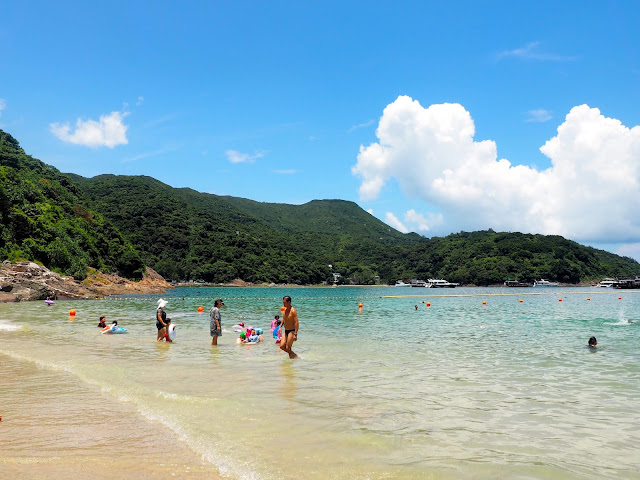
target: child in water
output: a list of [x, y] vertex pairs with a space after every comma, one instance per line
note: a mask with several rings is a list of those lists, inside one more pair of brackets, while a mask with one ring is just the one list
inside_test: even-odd
[[101, 316], [99, 320], [98, 327], [99, 328], [106, 328], [106, 318], [105, 316]]
[[282, 335], [281, 320], [277, 320], [276, 326], [274, 330], [273, 331], [273, 338], [276, 339], [276, 344], [279, 344], [281, 340]]
[[245, 332], [241, 332], [243, 333], [240, 333], [239, 337], [236, 341], [237, 344], [247, 343], [246, 337], [246, 333]]
[[589, 338], [588, 345], [591, 348], [597, 348], [597, 341], [596, 337], [593, 336]]

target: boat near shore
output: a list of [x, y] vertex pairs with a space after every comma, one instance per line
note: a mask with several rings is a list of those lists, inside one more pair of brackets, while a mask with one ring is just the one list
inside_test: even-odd
[[459, 285], [457, 284], [459, 283], [453, 283], [443, 279], [428, 279], [427, 284], [428, 284], [428, 288], [454, 288]]
[[409, 283], [406, 283], [402, 280], [398, 280], [395, 284], [396, 287], [409, 287], [413, 286]]
[[428, 289], [429, 285], [424, 280], [412, 279], [410, 285], [412, 287], [427, 287]]
[[512, 280], [508, 280], [504, 282], [504, 286], [507, 287], [532, 287], [533, 285], [529, 283], [516, 281]]
[[550, 282], [549, 280], [545, 279], [541, 279], [539, 280], [535, 280], [533, 284], [534, 287], [558, 287], [560, 283], [556, 282]]
[[596, 287], [605, 288], [611, 288], [617, 285], [618, 281], [612, 278], [604, 278], [604, 279], [600, 281], [596, 286], [595, 284]]

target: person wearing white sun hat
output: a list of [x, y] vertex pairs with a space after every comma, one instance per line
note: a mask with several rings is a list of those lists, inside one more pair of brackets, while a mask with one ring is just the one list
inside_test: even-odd
[[157, 301], [158, 307], [156, 313], [156, 325], [158, 333], [157, 334], [157, 341], [161, 341], [165, 339], [165, 335], [167, 332], [167, 322], [166, 313], [164, 309], [168, 302], [161, 298]]

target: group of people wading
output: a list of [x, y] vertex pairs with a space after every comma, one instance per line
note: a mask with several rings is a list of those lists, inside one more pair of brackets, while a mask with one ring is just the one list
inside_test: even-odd
[[[280, 343], [280, 349], [288, 353], [290, 359], [298, 357], [292, 349], [293, 342], [297, 341], [299, 325], [298, 317], [296, 309], [291, 304], [291, 296], [283, 296], [282, 323], [282, 327], [284, 331]], [[217, 346], [218, 342], [218, 337], [222, 337], [222, 324], [220, 308], [224, 306], [222, 299], [216, 299], [213, 306], [210, 311], [210, 332], [212, 339], [212, 346]], [[157, 341], [165, 340], [171, 343], [171, 340], [168, 335], [168, 330], [171, 319], [167, 318], [166, 313], [164, 309], [168, 302], [163, 299], [159, 299], [156, 313]]]

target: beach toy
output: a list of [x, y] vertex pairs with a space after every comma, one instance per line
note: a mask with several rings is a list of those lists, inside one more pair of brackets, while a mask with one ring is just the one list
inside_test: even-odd
[[360, 302], [358, 305], [359, 308], [362, 308], [363, 306], [362, 302], [361, 304]]
[[259, 328], [256, 331], [256, 332], [258, 335], [262, 335], [263, 333], [263, 329]]
[[76, 314], [76, 310], [73, 309], [69, 311], [69, 315], [71, 316], [75, 316]]
[[201, 313], [202, 312], [204, 311], [204, 307], [202, 306], [198, 306], [197, 311]]
[[172, 323], [171, 325], [170, 323], [169, 329], [168, 336], [171, 341], [175, 340], [176, 336], [176, 325]]
[[128, 329], [124, 328], [115, 326], [116, 327], [111, 326], [107, 327], [100, 332], [103, 334], [119, 334], [126, 333]]
[[281, 307], [280, 308], [281, 311], [285, 311], [285, 307], [283, 306]]
[[53, 300], [47, 299], [43, 302], [45, 302], [45, 304], [49, 305], [53, 305], [56, 303]]

